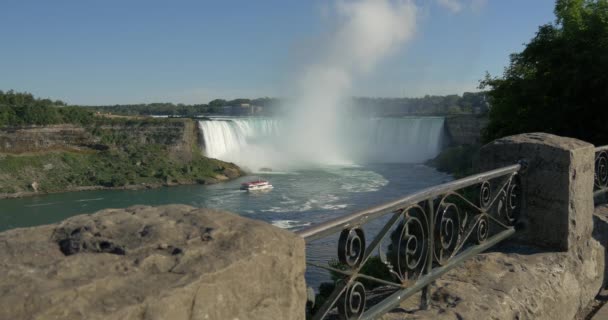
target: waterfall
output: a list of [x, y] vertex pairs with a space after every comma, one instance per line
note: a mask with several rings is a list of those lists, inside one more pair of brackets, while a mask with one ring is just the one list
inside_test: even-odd
[[279, 134], [279, 120], [275, 119], [261, 118], [218, 118], [216, 119], [199, 121], [199, 126], [202, 132], [205, 149], [205, 155], [209, 157], [230, 161], [239, 162], [238, 155], [241, 151], [249, 147], [257, 145], [263, 145], [269, 142]]
[[[337, 137], [327, 137], [336, 140], [341, 149], [336, 151], [354, 162], [419, 163], [437, 155], [440, 152], [444, 121], [444, 117], [405, 117], [401, 118], [385, 118], [345, 119], [336, 125]], [[301, 159], [301, 156], [289, 155], [287, 151], [298, 147], [286, 139], [285, 123], [282, 119], [264, 118], [215, 118], [217, 119], [199, 121], [199, 126], [202, 132], [206, 156], [234, 162], [240, 165], [244, 165], [254, 170], [258, 167], [276, 167], [280, 161], [293, 164], [311, 159]]]
[[399, 163], [403, 162], [412, 163], [419, 163], [434, 157], [440, 152], [443, 132], [444, 117], [406, 117], [404, 118], [380, 118], [361, 120], [356, 121], [356, 127], [347, 130], [356, 140], [346, 138], [345, 145], [352, 145], [351, 149], [357, 159], [368, 162]]

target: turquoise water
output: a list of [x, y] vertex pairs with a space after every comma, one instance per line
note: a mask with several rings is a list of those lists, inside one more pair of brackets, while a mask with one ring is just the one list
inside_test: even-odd
[[[228, 210], [250, 218], [262, 220], [282, 228], [293, 230], [386, 202], [427, 187], [450, 181], [451, 177], [426, 166], [409, 164], [376, 164], [354, 167], [327, 167], [284, 173], [261, 174], [260, 177], [269, 180], [275, 188], [265, 192], [248, 192], [239, 190], [240, 183], [254, 178], [244, 177], [224, 183], [206, 186], [202, 185], [181, 186], [144, 190], [110, 190], [75, 192], [24, 198], [0, 200], [0, 230], [54, 223], [74, 215], [92, 213], [105, 208], [120, 208], [136, 205], [159, 205], [175, 203]], [[328, 237], [307, 245], [308, 260], [323, 263], [336, 258], [337, 237]], [[329, 279], [327, 273], [313, 269], [306, 273], [307, 282], [315, 286]], [[382, 218], [369, 224], [371, 233], [381, 227]]]
[[267, 192], [250, 193], [237, 189], [241, 183], [253, 177], [243, 177], [233, 181], [209, 186], [200, 185], [182, 186], [143, 190], [106, 190], [63, 193], [15, 199], [0, 200], [0, 230], [53, 223], [74, 215], [94, 212], [107, 208], [120, 208], [135, 205], [159, 205], [175, 203], [228, 210], [248, 217], [265, 221], [284, 228], [296, 228], [330, 219], [333, 217], [369, 207], [413, 192], [422, 188], [451, 180], [450, 176], [423, 165], [399, 164], [379, 164], [356, 167], [328, 167], [285, 173], [260, 174], [262, 178], [269, 180], [276, 188]]

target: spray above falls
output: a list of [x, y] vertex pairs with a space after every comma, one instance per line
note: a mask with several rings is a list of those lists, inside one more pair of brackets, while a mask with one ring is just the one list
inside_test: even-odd
[[288, 124], [285, 139], [290, 142], [287, 146], [290, 153], [313, 162], [341, 164], [352, 162], [344, 152], [339, 140], [337, 125], [341, 119], [349, 115], [345, 101], [353, 94], [351, 86], [355, 79], [371, 73], [381, 60], [397, 50], [410, 40], [414, 33], [416, 18], [416, 8], [412, 1], [362, 0], [350, 2], [338, 1], [333, 12], [337, 24], [326, 39], [319, 47], [318, 58], [304, 65], [299, 75], [294, 82], [296, 92], [294, 94], [295, 100], [285, 108], [288, 112]]
[[[238, 119], [224, 123], [200, 122], [204, 133], [207, 154], [256, 170], [261, 167], [287, 168], [317, 165], [336, 165], [353, 164], [360, 161], [376, 161], [371, 156], [375, 154], [382, 158], [381, 162], [416, 162], [435, 153], [444, 119], [437, 120], [433, 135], [424, 137], [412, 132], [404, 135], [406, 123], [399, 123], [389, 135], [387, 125], [381, 121], [374, 124], [372, 119], [353, 120], [352, 110], [348, 110], [346, 103], [357, 92], [352, 92], [352, 81], [370, 74], [381, 61], [405, 45], [414, 35], [417, 7], [409, 0], [358, 0], [354, 1], [336, 1], [329, 20], [336, 23], [323, 34], [324, 41], [315, 46], [314, 58], [300, 66], [300, 71], [290, 85], [291, 97], [283, 108], [287, 114], [281, 121], [281, 126], [274, 128], [277, 134], [267, 139], [261, 139], [251, 132], [245, 132]], [[390, 138], [396, 145], [389, 146], [372, 143], [379, 134], [384, 134], [383, 142]], [[430, 139], [425, 147], [410, 142], [420, 139]], [[258, 143], [252, 143], [247, 139], [257, 139]], [[223, 146], [214, 145], [224, 140]], [[423, 158], [413, 158], [414, 153]], [[416, 126], [415, 120], [408, 125]]]

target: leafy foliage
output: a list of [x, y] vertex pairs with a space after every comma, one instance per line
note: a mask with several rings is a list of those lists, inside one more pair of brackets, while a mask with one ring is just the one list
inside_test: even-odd
[[11, 90], [5, 92], [0, 91], [0, 126], [42, 125], [58, 124], [65, 123], [80, 124], [84, 125], [93, 122], [93, 113], [89, 110], [72, 106], [67, 106], [63, 101], [52, 101], [49, 99], [40, 99], [34, 98], [30, 93], [18, 93]]
[[358, 111], [364, 114], [379, 116], [421, 115], [439, 115], [469, 113], [483, 113], [487, 112], [488, 106], [485, 93], [481, 92], [472, 93], [466, 92], [461, 96], [457, 95], [435, 96], [426, 96], [419, 98], [367, 98], [363, 97], [355, 98], [353, 102]]
[[119, 148], [110, 148], [102, 151], [66, 152], [51, 152], [37, 155], [4, 155], [0, 157], [0, 174], [3, 178], [0, 182], [0, 193], [11, 193], [25, 191], [32, 191], [30, 186], [33, 180], [38, 182], [40, 191], [47, 192], [65, 191], [84, 186], [122, 187], [128, 185], [154, 185], [172, 183], [188, 183], [203, 182], [223, 172], [227, 164], [215, 159], [208, 159], [198, 153], [192, 161], [184, 162], [177, 161], [170, 156], [168, 147], [160, 144], [129, 144]]
[[217, 99], [213, 100], [207, 104], [191, 104], [191, 105], [167, 103], [134, 104], [128, 105], [96, 106], [87, 107], [93, 110], [108, 113], [127, 115], [158, 115], [181, 116], [196, 116], [204, 114], [222, 113], [222, 107], [229, 106], [236, 106], [242, 104], [249, 104], [263, 107], [270, 110], [277, 107], [279, 102], [278, 99], [265, 97], [256, 99], [237, 99], [231, 100]]
[[484, 134], [485, 141], [516, 133], [540, 131], [579, 138], [596, 144], [608, 144], [608, 127], [606, 121], [608, 114], [608, 0], [558, 0], [555, 7], [556, 23], [542, 25], [535, 36], [521, 53], [511, 54], [510, 63], [502, 77], [487, 77], [481, 83], [481, 88], [490, 88], [488, 94], [492, 107], [490, 111], [490, 122]]

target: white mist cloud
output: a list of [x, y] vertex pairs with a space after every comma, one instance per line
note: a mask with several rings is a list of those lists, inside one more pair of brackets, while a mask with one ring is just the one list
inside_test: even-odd
[[295, 103], [290, 107], [291, 113], [289, 131], [286, 135], [286, 147], [300, 159], [310, 162], [325, 163], [339, 163], [350, 162], [340, 150], [341, 146], [337, 130], [339, 123], [344, 114], [341, 110], [341, 102], [352, 94], [351, 85], [354, 79], [373, 71], [379, 62], [408, 42], [413, 37], [415, 30], [417, 8], [411, 0], [361, 0], [357, 1], [336, 1], [335, 9], [329, 13], [337, 23], [337, 27], [318, 49], [320, 56], [305, 67], [296, 82], [297, 90]]

